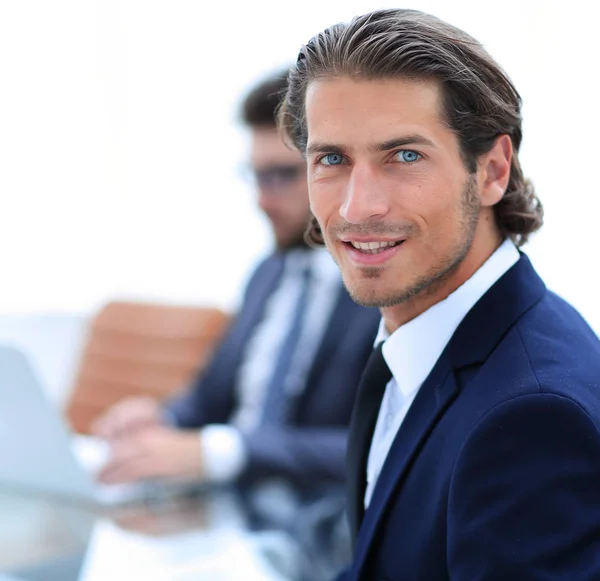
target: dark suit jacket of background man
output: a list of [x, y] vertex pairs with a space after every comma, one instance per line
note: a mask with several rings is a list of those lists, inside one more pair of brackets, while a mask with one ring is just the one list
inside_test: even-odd
[[461, 323], [417, 395], [390, 450], [358, 532], [352, 569], [346, 572], [345, 579], [380, 579], [388, 581], [538, 581], [546, 580], [584, 581], [600, 580], [600, 345], [596, 336], [573, 307], [548, 291], [524, 255], [480, 300]]
[[[294, 403], [291, 424], [277, 428], [262, 428], [244, 436], [249, 458], [247, 469], [241, 477], [246, 482], [275, 475], [284, 476], [303, 489], [343, 482], [345, 471], [345, 455], [347, 431], [357, 386], [363, 368], [371, 352], [381, 316], [378, 310], [361, 307], [354, 303], [340, 283], [339, 295], [316, 356], [308, 375], [307, 386]], [[249, 281], [241, 309], [227, 335], [217, 350], [211, 363], [183, 396], [168, 403], [168, 410], [175, 416], [177, 425], [183, 428], [195, 428], [214, 423], [227, 423], [236, 407], [236, 378], [247, 342], [261, 318], [267, 300], [276, 288], [283, 272], [284, 255], [276, 253], [261, 263]]]

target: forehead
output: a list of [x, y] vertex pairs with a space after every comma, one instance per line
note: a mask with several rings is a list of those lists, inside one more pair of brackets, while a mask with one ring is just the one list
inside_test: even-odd
[[333, 79], [317, 80], [310, 83], [306, 95], [306, 116], [309, 142], [322, 142], [351, 145], [355, 142], [364, 142], [370, 140], [374, 142], [400, 137], [399, 132], [407, 134], [420, 134], [433, 140], [437, 133], [450, 132], [441, 117], [441, 91], [437, 81], [401, 79], [367, 80], [343, 77]]
[[276, 128], [265, 127], [251, 128], [251, 139], [250, 154], [251, 162], [254, 166], [258, 167], [276, 164], [293, 164], [302, 163], [303, 159], [300, 153], [288, 147], [283, 141], [281, 136]]

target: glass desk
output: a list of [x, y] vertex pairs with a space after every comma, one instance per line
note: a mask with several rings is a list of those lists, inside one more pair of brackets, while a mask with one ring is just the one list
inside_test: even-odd
[[53, 499], [0, 489], [0, 573], [28, 581], [112, 581], [129, 580], [135, 572], [147, 580], [177, 581], [211, 579], [259, 579], [267, 581], [287, 581], [293, 577], [294, 561], [297, 557], [294, 543], [283, 534], [275, 531], [252, 532], [248, 529], [244, 512], [235, 494], [228, 491], [216, 491], [192, 497], [166, 500], [156, 503], [109, 510], [95, 510], [70, 505]]
[[0, 574], [6, 574], [32, 570], [39, 566], [53, 567], [55, 563], [80, 560], [85, 550], [88, 539], [94, 525], [94, 514], [71, 506], [57, 504], [44, 498], [21, 494], [14, 491], [0, 490]]

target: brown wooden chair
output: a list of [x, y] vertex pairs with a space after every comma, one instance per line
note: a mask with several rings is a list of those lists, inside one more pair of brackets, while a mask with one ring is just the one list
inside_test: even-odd
[[185, 387], [190, 381], [209, 361], [215, 346], [226, 330], [230, 320], [227, 314], [216, 308], [189, 307], [157, 304], [114, 301], [106, 305], [92, 321], [71, 394], [66, 406], [66, 417], [72, 428], [79, 433], [89, 433], [91, 423], [111, 406], [125, 397], [134, 396], [151, 396], [161, 400]]

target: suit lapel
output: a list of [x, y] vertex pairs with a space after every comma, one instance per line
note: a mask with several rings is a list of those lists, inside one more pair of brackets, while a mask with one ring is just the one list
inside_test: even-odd
[[[308, 375], [303, 396], [308, 398], [312, 390], [318, 389], [323, 370], [330, 364], [342, 344], [341, 337], [347, 340], [353, 336], [353, 328], [360, 329], [358, 336], [360, 341], [364, 340], [364, 331], [365, 321], [371, 321], [372, 315], [368, 309], [359, 308], [350, 297], [344, 286], [340, 284], [338, 294], [334, 308], [327, 323], [325, 333], [321, 341]], [[374, 332], [372, 340], [376, 338]]]
[[[336, 302], [325, 331], [320, 347], [317, 352], [311, 370], [311, 376], [316, 374], [331, 358], [340, 344], [339, 337], [342, 336], [341, 329], [348, 328], [353, 319], [348, 316], [349, 311], [356, 307], [344, 287], [340, 285]], [[307, 385], [313, 383], [308, 380]]]
[[356, 309], [356, 305], [352, 301], [344, 287], [340, 284], [336, 302], [327, 323], [324, 335], [320, 343], [301, 390], [295, 392], [291, 406], [290, 417], [295, 420], [297, 416], [299, 402], [309, 400], [313, 391], [318, 389], [321, 384], [319, 380], [325, 367], [329, 365], [340, 345], [340, 336], [344, 336], [342, 329], [347, 328], [353, 319], [348, 316], [350, 309]]
[[364, 516], [356, 545], [355, 564], [357, 572], [362, 568], [372, 540], [375, 536], [378, 524], [394, 489], [400, 486], [413, 458], [417, 455], [433, 428], [457, 394], [458, 389], [449, 359], [442, 357], [419, 391], [404, 420], [391, 447], [377, 482], [369, 507]]
[[232, 342], [228, 351], [228, 358], [230, 363], [227, 367], [229, 382], [233, 383], [242, 357], [248, 341], [263, 316], [266, 305], [270, 296], [276, 289], [283, 274], [285, 262], [285, 254], [276, 253], [262, 265], [252, 281], [247, 293], [247, 298], [235, 323], [235, 333], [232, 333]]

